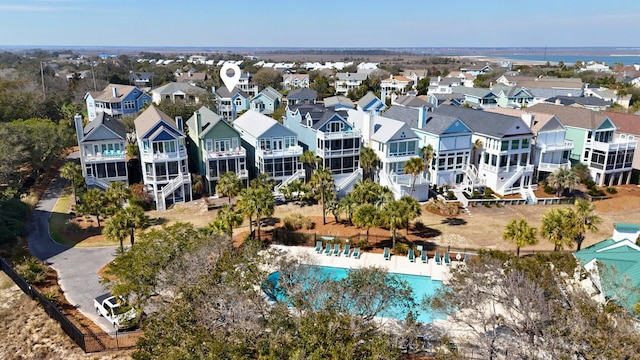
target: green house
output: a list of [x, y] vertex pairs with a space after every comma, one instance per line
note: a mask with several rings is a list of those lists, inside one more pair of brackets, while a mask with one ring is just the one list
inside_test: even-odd
[[248, 172], [246, 166], [246, 150], [242, 147], [239, 133], [232, 126], [211, 110], [204, 106], [194, 113], [187, 121], [189, 144], [189, 153], [192, 160], [192, 165], [196, 166], [199, 174], [205, 178], [206, 188], [209, 193], [214, 193], [217, 180], [222, 174], [230, 171], [235, 172], [245, 184], [248, 180]]

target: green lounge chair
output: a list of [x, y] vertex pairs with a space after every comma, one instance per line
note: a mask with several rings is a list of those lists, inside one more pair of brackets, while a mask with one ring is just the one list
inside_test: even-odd
[[340, 256], [340, 244], [334, 244], [334, 248], [333, 255], [336, 256]]
[[421, 259], [422, 263], [427, 263], [428, 261], [427, 251], [423, 249], [421, 252]]
[[359, 247], [355, 247], [355, 248], [352, 253], [351, 256], [352, 258], [359, 259], [360, 254], [360, 250]]
[[413, 249], [409, 249], [408, 254], [408, 258], [410, 262], [415, 262], [415, 254]]
[[440, 253], [436, 251], [435, 255], [435, 259], [436, 265], [441, 265], [442, 261], [441, 260]]
[[449, 252], [445, 252], [444, 257], [444, 264], [449, 266], [451, 265], [451, 261]]
[[390, 248], [388, 247], [384, 247], [384, 251], [383, 256], [384, 256], [384, 260], [390, 260], [390, 256], [391, 256], [390, 252]]
[[329, 243], [327, 243], [326, 247], [323, 253], [328, 256], [332, 255], [331, 254], [331, 244]]
[[346, 243], [345, 248], [343, 252], [343, 256], [348, 257], [350, 256], [350, 246], [351, 245], [347, 244]]
[[316, 243], [315, 252], [318, 253], [322, 252], [323, 246], [322, 241], [316, 241]]

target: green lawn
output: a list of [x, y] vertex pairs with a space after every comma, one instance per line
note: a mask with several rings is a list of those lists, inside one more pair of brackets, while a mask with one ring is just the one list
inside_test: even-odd
[[72, 196], [72, 189], [70, 186], [65, 189], [55, 205], [49, 220], [49, 227], [51, 236], [55, 242], [66, 246], [75, 247], [92, 247], [111, 246], [118, 245], [105, 239], [92, 239], [89, 241], [82, 241], [78, 242], [65, 238], [62, 234], [68, 218], [67, 209]]

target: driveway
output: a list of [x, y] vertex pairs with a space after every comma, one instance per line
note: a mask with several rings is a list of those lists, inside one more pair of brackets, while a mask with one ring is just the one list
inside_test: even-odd
[[[103, 318], [97, 317], [93, 303], [94, 298], [106, 292], [105, 288], [100, 284], [97, 272], [100, 268], [113, 259], [116, 247], [84, 248], [74, 248], [61, 245], [53, 241], [49, 232], [49, 220], [52, 211], [66, 184], [67, 180], [57, 177], [52, 181], [34, 210], [28, 224], [28, 243], [31, 254], [56, 269], [59, 276], [59, 283], [69, 303], [73, 305], [87, 317], [97, 324], [107, 332], [113, 332], [114, 330], [110, 323]], [[73, 156], [77, 157], [77, 152], [69, 156]]]

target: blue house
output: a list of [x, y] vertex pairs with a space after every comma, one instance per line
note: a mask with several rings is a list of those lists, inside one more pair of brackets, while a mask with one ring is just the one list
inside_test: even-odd
[[243, 91], [235, 87], [230, 93], [226, 87], [222, 87], [216, 90], [214, 87], [215, 101], [216, 99], [217, 112], [225, 121], [230, 122], [236, 119], [238, 113], [245, 111], [250, 109], [250, 95]]
[[271, 87], [268, 87], [264, 89], [256, 96], [250, 101], [251, 105], [251, 110], [253, 110], [266, 115], [272, 114], [281, 104], [282, 100], [282, 95], [278, 91]]
[[89, 92], [85, 95], [85, 99], [87, 108], [89, 121], [93, 121], [97, 117], [99, 112], [103, 113], [116, 118], [120, 118], [123, 115], [138, 113], [146, 104], [152, 101], [151, 97], [140, 89], [134, 86], [115, 84], [110, 84], [101, 91], [95, 92]]
[[383, 101], [378, 98], [373, 92], [369, 92], [357, 102], [357, 110], [369, 113], [373, 115], [379, 115], [386, 107]]

